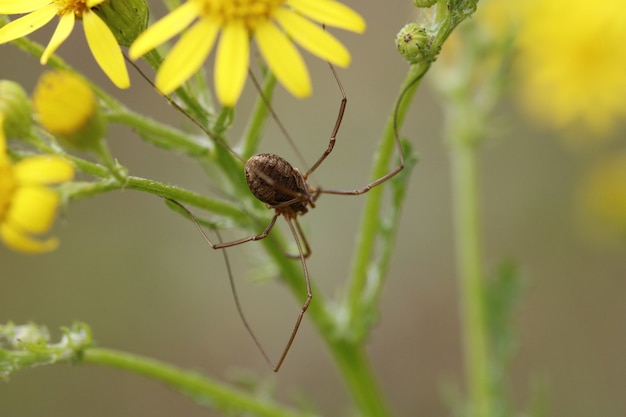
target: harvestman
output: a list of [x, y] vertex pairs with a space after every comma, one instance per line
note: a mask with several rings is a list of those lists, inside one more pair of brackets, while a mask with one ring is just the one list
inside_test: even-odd
[[[226, 263], [237, 309], [245, 327], [263, 356], [274, 372], [278, 372], [290, 349], [297, 333], [304, 315], [312, 299], [310, 280], [306, 259], [312, 253], [297, 217], [308, 212], [308, 207], [315, 208], [315, 203], [321, 194], [350, 195], [360, 195], [389, 180], [404, 169], [404, 157], [397, 130], [397, 119], [398, 107], [405, 94], [414, 83], [412, 83], [405, 88], [398, 99], [394, 113], [394, 133], [400, 161], [399, 165], [383, 176], [360, 188], [349, 190], [333, 190], [310, 186], [306, 179], [319, 167], [332, 152], [347, 104], [347, 97], [343, 86], [333, 66], [329, 65], [342, 96], [337, 118], [327, 148], [311, 168], [302, 173], [283, 158], [275, 154], [263, 153], [250, 157], [245, 164], [245, 174], [247, 183], [254, 196], [276, 212], [262, 233], [228, 242], [213, 243], [190, 211], [177, 201], [168, 200], [187, 213], [211, 248], [216, 249], [223, 249], [249, 242], [264, 239], [270, 233], [280, 215], [284, 217], [295, 240], [304, 275], [307, 294], [289, 338], [279, 358], [278, 362], [274, 365], [262, 347], [248, 323], [244, 315], [234, 288], [229, 260], [224, 250]], [[240, 159], [238, 155], [200, 123], [189, 115], [176, 103], [167, 96], [169, 102], [218, 143]], [[285, 134], [286, 133], [270, 106], [266, 103], [270, 112]], [[131, 62], [142, 74], [135, 64]], [[146, 78], [150, 84], [155, 85]]]

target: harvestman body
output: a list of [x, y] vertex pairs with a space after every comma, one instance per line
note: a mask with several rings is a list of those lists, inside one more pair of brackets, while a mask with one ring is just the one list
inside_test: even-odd
[[[206, 241], [214, 249], [222, 249], [266, 238], [274, 226], [278, 217], [282, 215], [285, 219], [295, 240], [298, 250], [297, 258], [301, 261], [306, 287], [307, 294], [289, 338], [275, 366], [265, 352], [245, 318], [235, 291], [228, 259], [224, 253], [236, 305], [244, 325], [267, 362], [275, 373], [279, 370], [288, 353], [297, 333], [304, 315], [311, 301], [312, 297], [309, 274], [305, 260], [311, 253], [309, 245], [298, 222], [298, 216], [308, 212], [308, 207], [314, 208], [317, 198], [322, 194], [351, 195], [360, 195], [387, 181], [404, 169], [404, 158], [396, 127], [398, 106], [409, 86], [403, 92], [398, 100], [394, 114], [394, 129], [396, 145], [398, 149], [400, 164], [385, 175], [359, 189], [345, 190], [329, 190], [309, 186], [307, 179], [332, 152], [343, 117], [347, 102], [346, 94], [333, 66], [329, 65], [342, 96], [337, 118], [327, 148], [313, 166], [303, 173], [281, 157], [274, 154], [264, 153], [252, 156], [245, 164], [245, 174], [248, 185], [254, 196], [276, 212], [262, 233], [229, 242], [213, 243], [189, 210], [174, 200], [169, 200], [187, 213], [198, 228]], [[237, 156], [231, 149], [170, 99], [170, 102], [218, 143]], [[269, 110], [283, 131], [282, 125], [266, 101]]]

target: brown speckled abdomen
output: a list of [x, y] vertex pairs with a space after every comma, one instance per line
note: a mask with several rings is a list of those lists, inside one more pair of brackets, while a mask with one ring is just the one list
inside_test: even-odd
[[[305, 181], [301, 173], [288, 162], [284, 159], [274, 154], [264, 153], [252, 156], [246, 163], [245, 168], [246, 181], [249, 187], [254, 196], [271, 207], [277, 206], [281, 204], [309, 194]], [[306, 213], [307, 198], [305, 198], [295, 202], [288, 207], [295, 212]]]

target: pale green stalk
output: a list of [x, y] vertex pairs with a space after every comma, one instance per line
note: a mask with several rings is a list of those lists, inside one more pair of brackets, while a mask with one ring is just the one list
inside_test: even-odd
[[456, 251], [460, 306], [460, 314], [462, 322], [463, 350], [467, 385], [469, 392], [470, 415], [477, 417], [489, 417], [494, 415], [491, 406], [491, 386], [485, 313], [484, 286], [485, 277], [482, 264], [482, 245], [478, 198], [479, 197], [476, 146], [457, 140], [452, 140], [451, 151]]

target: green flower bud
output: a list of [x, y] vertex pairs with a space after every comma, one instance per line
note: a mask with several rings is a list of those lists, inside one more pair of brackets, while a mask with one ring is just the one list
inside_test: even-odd
[[149, 9], [145, 0], [108, 0], [93, 8], [93, 11], [104, 20], [116, 38], [117, 42], [123, 46], [129, 47], [134, 41], [148, 26], [149, 14]]
[[416, 7], [421, 8], [428, 8], [434, 5], [437, 1], [438, 0], [413, 0], [413, 3]]
[[4, 115], [4, 130], [7, 137], [25, 137], [29, 134], [32, 124], [32, 112], [30, 102], [28, 97], [21, 85], [15, 82], [7, 80], [0, 80], [0, 113]]
[[68, 146], [79, 149], [98, 149], [106, 131], [106, 120], [100, 110], [98, 101], [89, 84], [81, 77], [76, 74], [64, 71], [51, 71], [43, 74], [40, 78], [33, 94], [33, 105], [39, 124], [48, 131], [64, 141]]
[[432, 38], [423, 27], [415, 23], [409, 23], [402, 28], [396, 37], [396, 45], [398, 50], [403, 57], [412, 64], [428, 59]]

